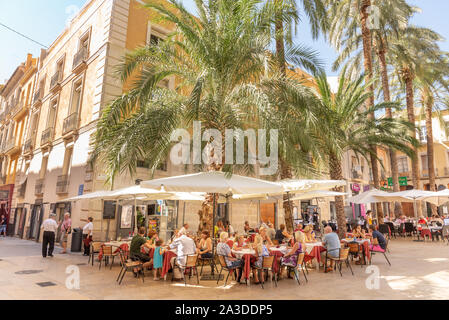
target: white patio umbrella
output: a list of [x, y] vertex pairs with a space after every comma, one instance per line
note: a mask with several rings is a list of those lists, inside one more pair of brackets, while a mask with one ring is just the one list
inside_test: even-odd
[[445, 189], [437, 192], [432, 196], [426, 196], [418, 198], [417, 200], [420, 200], [428, 202], [438, 206], [440, 206], [444, 204], [449, 201], [449, 189]]
[[423, 197], [435, 196], [436, 192], [427, 191], [416, 189], [410, 189], [412, 190], [401, 191], [399, 192], [389, 193], [386, 195], [378, 196], [374, 196], [377, 198], [381, 200], [382, 201], [393, 202], [395, 201], [400, 202], [413, 202], [414, 204], [414, 212], [415, 218], [419, 218], [417, 216], [417, 210], [416, 201]]
[[82, 200], [93, 199], [102, 199], [112, 193], [112, 191], [108, 191], [102, 190], [103, 191], [98, 191], [74, 197], [69, 198], [64, 200], [65, 202]]
[[326, 198], [338, 196], [347, 196], [348, 194], [346, 193], [338, 192], [323, 190], [316, 190], [318, 191], [313, 191], [301, 194], [294, 197], [290, 199], [291, 201], [302, 200], [321, 198]]
[[362, 193], [352, 197], [350, 197], [346, 200], [351, 203], [358, 204], [375, 203], [382, 202], [384, 201], [376, 197], [377, 196], [389, 195], [389, 193], [387, 192], [376, 189], [372, 189], [370, 190]]
[[200, 192], [226, 194], [253, 194], [258, 193], [262, 194], [269, 193], [282, 193], [283, 191], [282, 187], [276, 183], [250, 177], [235, 175], [228, 176], [222, 172], [202, 172], [198, 173], [152, 180], [140, 182], [143, 187], [172, 192]]
[[342, 180], [319, 180], [297, 179], [287, 179], [275, 183], [282, 187], [283, 191], [275, 193], [255, 194], [251, 194], [239, 195], [234, 198], [241, 199], [254, 199], [263, 198], [269, 196], [277, 196], [282, 195], [285, 193], [291, 194], [304, 193], [313, 191], [329, 189], [337, 187], [346, 185], [346, 181]]

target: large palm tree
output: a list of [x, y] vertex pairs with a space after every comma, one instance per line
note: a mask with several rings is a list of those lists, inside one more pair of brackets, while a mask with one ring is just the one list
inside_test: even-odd
[[[416, 76], [426, 63], [427, 59], [431, 59], [438, 58], [440, 51], [437, 42], [442, 38], [436, 33], [430, 29], [410, 26], [405, 29], [401, 30], [398, 36], [394, 41], [390, 43], [388, 55], [388, 59], [394, 67], [399, 80], [405, 88], [405, 96], [407, 111], [408, 121], [415, 124], [415, 84]], [[420, 189], [419, 181], [420, 177], [418, 159], [414, 158], [412, 161], [412, 178], [414, 189]], [[416, 135], [416, 131], [414, 128], [410, 133], [414, 138]]]
[[[418, 9], [409, 5], [405, 0], [383, 0], [375, 3], [378, 12], [372, 12], [377, 15], [375, 21], [377, 25], [370, 29], [373, 37], [373, 48], [375, 53], [372, 58], [376, 60], [374, 65], [379, 67], [372, 70], [377, 74], [375, 78], [379, 77], [381, 80], [379, 86], [376, 82], [376, 87], [382, 87], [383, 102], [391, 102], [391, 98], [387, 57], [389, 43], [395, 40], [398, 36], [400, 31], [407, 27], [408, 21], [414, 12], [418, 11]], [[362, 43], [362, 34], [356, 33], [350, 37], [345, 39], [345, 42], [340, 51], [340, 55], [335, 61], [333, 66], [334, 70], [338, 70], [340, 66], [344, 61], [348, 61], [349, 69], [355, 73], [359, 73], [361, 68], [361, 62], [364, 56], [364, 51], [359, 49]], [[400, 190], [399, 185], [399, 177], [396, 154], [394, 150], [389, 149], [390, 162], [393, 185], [393, 191], [396, 192]], [[401, 207], [399, 202], [392, 203], [396, 215], [401, 215]], [[391, 108], [386, 108], [385, 113], [386, 117], [392, 118], [392, 112]]]
[[[369, 93], [365, 105], [365, 109], [372, 109], [375, 103], [374, 93], [373, 70], [373, 64], [372, 35], [369, 24], [370, 18], [370, 10], [372, 4], [371, 0], [343, 0], [337, 1], [331, 0], [327, 0], [327, 5], [329, 6], [331, 14], [331, 25], [329, 29], [328, 35], [330, 43], [339, 51], [348, 42], [352, 42], [355, 37], [356, 39], [360, 33], [361, 37], [363, 58], [363, 64], [366, 81], [371, 84], [365, 88]], [[374, 145], [371, 148], [370, 159], [373, 181], [376, 188], [380, 188], [379, 169], [377, 151]], [[378, 203], [377, 208], [378, 222], [383, 215], [382, 205]], [[374, 119], [375, 113], [367, 115]]]
[[[434, 113], [438, 115], [442, 127], [446, 129], [446, 125], [441, 116], [440, 107], [447, 108], [446, 101], [446, 95], [449, 89], [449, 85], [447, 81], [447, 76], [449, 73], [449, 66], [447, 58], [447, 53], [442, 52], [440, 56], [429, 59], [423, 56], [422, 61], [417, 69], [416, 81], [416, 85], [421, 95], [422, 111], [419, 118], [425, 118], [426, 128], [426, 137], [427, 153], [428, 169], [429, 185], [431, 191], [436, 191], [435, 174], [434, 148], [433, 129], [432, 121]], [[435, 205], [431, 205], [432, 214], [436, 214], [437, 210]], [[421, 116], [424, 112], [424, 117]]]
[[[298, 10], [297, 2], [293, 0], [269, 0], [265, 3], [271, 8], [272, 16], [273, 33], [274, 37], [276, 50], [275, 55], [277, 63], [277, 67], [282, 77], [287, 78], [287, 63], [303, 67], [315, 73], [322, 70], [316, 54], [308, 48], [302, 45], [295, 45], [293, 41], [293, 37], [299, 22], [300, 17]], [[317, 38], [321, 30], [327, 29], [327, 22], [325, 6], [323, 0], [302, 0], [300, 2], [305, 14], [308, 18], [310, 24], [313, 38]], [[286, 152], [281, 152], [279, 158], [281, 179], [288, 179], [292, 178], [294, 169], [286, 158]], [[283, 202], [284, 213], [286, 225], [290, 233], [293, 229], [293, 213], [291, 204], [288, 195], [284, 195]]]
[[[397, 108], [397, 103], [380, 103], [368, 109], [362, 110], [371, 93], [366, 88], [372, 85], [372, 81], [368, 83], [362, 75], [354, 81], [349, 80], [344, 69], [336, 93], [332, 92], [325, 76], [317, 77], [318, 91], [317, 97], [321, 112], [319, 130], [316, 134], [322, 154], [328, 158], [330, 179], [342, 180], [342, 157], [345, 152], [352, 151], [358, 156], [367, 158], [371, 155], [377, 158], [373, 151], [372, 146], [379, 147], [387, 147], [402, 151], [411, 156], [415, 155], [409, 144], [416, 144], [416, 140], [405, 134], [412, 124], [398, 119], [385, 118], [375, 119], [368, 116], [372, 113], [387, 107]], [[346, 225], [343, 197], [336, 197], [336, 204], [337, 218], [340, 236], [344, 236]], [[340, 186], [338, 191], [342, 191]]]
[[[153, 43], [127, 54], [121, 67], [119, 73], [123, 82], [131, 82], [131, 89], [116, 99], [102, 111], [95, 137], [92, 159], [100, 162], [111, 178], [123, 171], [135, 173], [137, 161], [145, 159], [153, 171], [160, 162], [165, 160], [172, 145], [170, 140], [172, 132], [178, 128], [192, 128], [192, 121], [201, 121], [203, 129], [217, 129], [224, 139], [226, 129], [247, 128], [250, 120], [265, 103], [254, 89], [258, 80], [265, 70], [270, 39], [266, 31], [268, 23], [259, 2], [243, 0], [230, 1], [224, 0], [209, 1], [197, 0], [198, 19], [194, 19], [178, 1], [169, 0], [169, 6], [153, 2], [147, 3], [146, 7], [156, 11], [164, 21], [174, 25], [177, 31], [167, 39], [157, 44]], [[209, 195], [200, 213], [200, 229], [212, 230], [212, 204], [214, 195]], [[232, 166], [225, 168], [223, 158], [217, 161], [208, 163], [206, 169], [218, 171], [225, 170], [232, 171]], [[173, 91], [160, 86], [165, 80], [175, 77], [177, 86]], [[210, 149], [209, 159], [215, 159], [220, 150], [224, 156], [224, 150]]]

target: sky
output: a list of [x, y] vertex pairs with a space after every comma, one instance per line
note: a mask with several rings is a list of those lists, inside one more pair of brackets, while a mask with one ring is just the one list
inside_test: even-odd
[[[64, 29], [71, 16], [85, 4], [88, 0], [0, 0], [0, 23], [5, 25], [23, 34], [48, 47]], [[10, 77], [18, 65], [26, 59], [26, 54], [30, 53], [39, 57], [41, 46], [16, 34], [0, 25], [0, 84]], [[412, 20], [414, 24], [431, 28], [441, 34], [444, 38], [449, 39], [449, 22], [447, 16], [449, 9], [449, 0], [410, 0], [409, 3], [419, 6], [423, 11]], [[336, 55], [335, 51], [321, 38], [316, 41], [312, 39], [306, 17], [304, 15], [295, 38], [298, 43], [305, 44], [317, 51], [325, 64], [328, 75], [333, 76], [338, 75], [330, 69]], [[191, 12], [195, 13], [194, 0], [181, 0]], [[449, 51], [449, 41], [441, 43], [442, 50]]]

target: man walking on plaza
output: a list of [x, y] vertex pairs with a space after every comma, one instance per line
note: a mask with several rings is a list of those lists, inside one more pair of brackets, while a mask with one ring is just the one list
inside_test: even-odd
[[45, 259], [47, 256], [47, 252], [49, 257], [53, 257], [54, 244], [55, 240], [55, 235], [59, 226], [56, 222], [55, 219], [56, 215], [53, 213], [51, 213], [49, 218], [44, 221], [41, 227], [44, 231], [42, 245], [42, 255]]

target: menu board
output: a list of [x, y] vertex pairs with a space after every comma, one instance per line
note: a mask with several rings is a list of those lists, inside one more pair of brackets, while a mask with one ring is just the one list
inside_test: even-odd
[[133, 207], [134, 206], [123, 206], [122, 209], [121, 220], [121, 224], [120, 228], [123, 229], [130, 229], [132, 226]]

